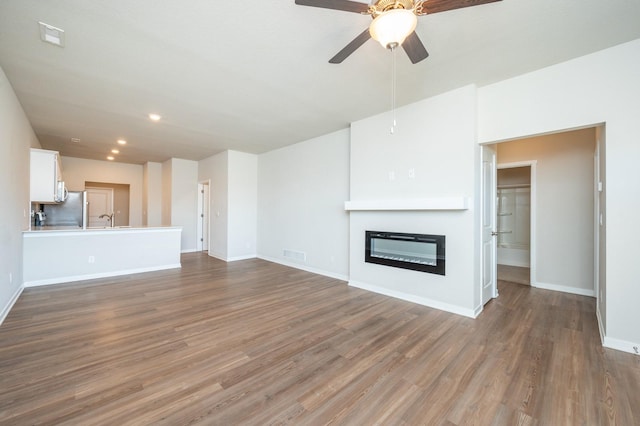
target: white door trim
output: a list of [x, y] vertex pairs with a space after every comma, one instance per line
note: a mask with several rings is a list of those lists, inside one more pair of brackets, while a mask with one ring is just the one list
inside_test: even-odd
[[210, 217], [210, 180], [206, 180], [198, 183], [197, 212], [197, 228], [196, 233], [197, 237], [196, 246], [196, 251], [209, 251]]

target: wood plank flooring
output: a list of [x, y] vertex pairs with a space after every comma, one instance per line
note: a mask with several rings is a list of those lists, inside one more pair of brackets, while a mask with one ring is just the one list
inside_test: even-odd
[[256, 259], [227, 264], [199, 253], [183, 255], [183, 269], [52, 286], [26, 289], [0, 328], [0, 424], [138, 425], [159, 424], [265, 425], [269, 424], [420, 425], [640, 425], [640, 357], [601, 348], [594, 311], [594, 299], [499, 282], [500, 296], [475, 320], [348, 287], [347, 283]]
[[498, 280], [508, 281], [508, 282], [521, 284], [526, 285], [530, 285], [530, 268], [526, 267], [520, 267], [514, 266], [497, 264], [497, 274]]

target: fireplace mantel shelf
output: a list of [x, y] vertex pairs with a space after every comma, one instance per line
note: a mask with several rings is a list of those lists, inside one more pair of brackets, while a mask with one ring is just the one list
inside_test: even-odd
[[413, 199], [379, 200], [365, 200], [345, 201], [345, 211], [399, 211], [422, 210], [468, 210], [468, 198], [463, 196], [457, 196], [455, 197], [440, 197]]

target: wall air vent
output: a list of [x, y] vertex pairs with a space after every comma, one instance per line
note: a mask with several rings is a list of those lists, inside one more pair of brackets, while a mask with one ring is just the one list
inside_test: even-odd
[[65, 43], [65, 34], [64, 30], [55, 27], [50, 25], [43, 22], [38, 22], [40, 29], [40, 36], [42, 41], [50, 43], [60, 47], [64, 47]]
[[305, 263], [306, 261], [306, 253], [304, 252], [297, 251], [288, 249], [284, 249], [283, 252], [283, 256], [286, 258], [294, 260]]

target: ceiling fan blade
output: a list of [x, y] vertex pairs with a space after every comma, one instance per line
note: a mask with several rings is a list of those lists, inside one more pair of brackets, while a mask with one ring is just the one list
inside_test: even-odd
[[425, 47], [419, 38], [415, 31], [406, 38], [402, 44], [402, 46], [412, 63], [415, 64], [427, 58], [429, 55]]
[[350, 55], [368, 40], [371, 38], [369, 28], [364, 31], [346, 46], [332, 58], [329, 61], [329, 63], [338, 64], [342, 62]]
[[423, 2], [422, 7], [423, 13], [429, 14], [447, 11], [466, 7], [475, 6], [498, 1], [502, 0], [430, 0]]
[[308, 6], [331, 9], [351, 12], [358, 13], [363, 13], [369, 11], [369, 5], [364, 3], [346, 0], [295, 0], [295, 4], [299, 5]]

